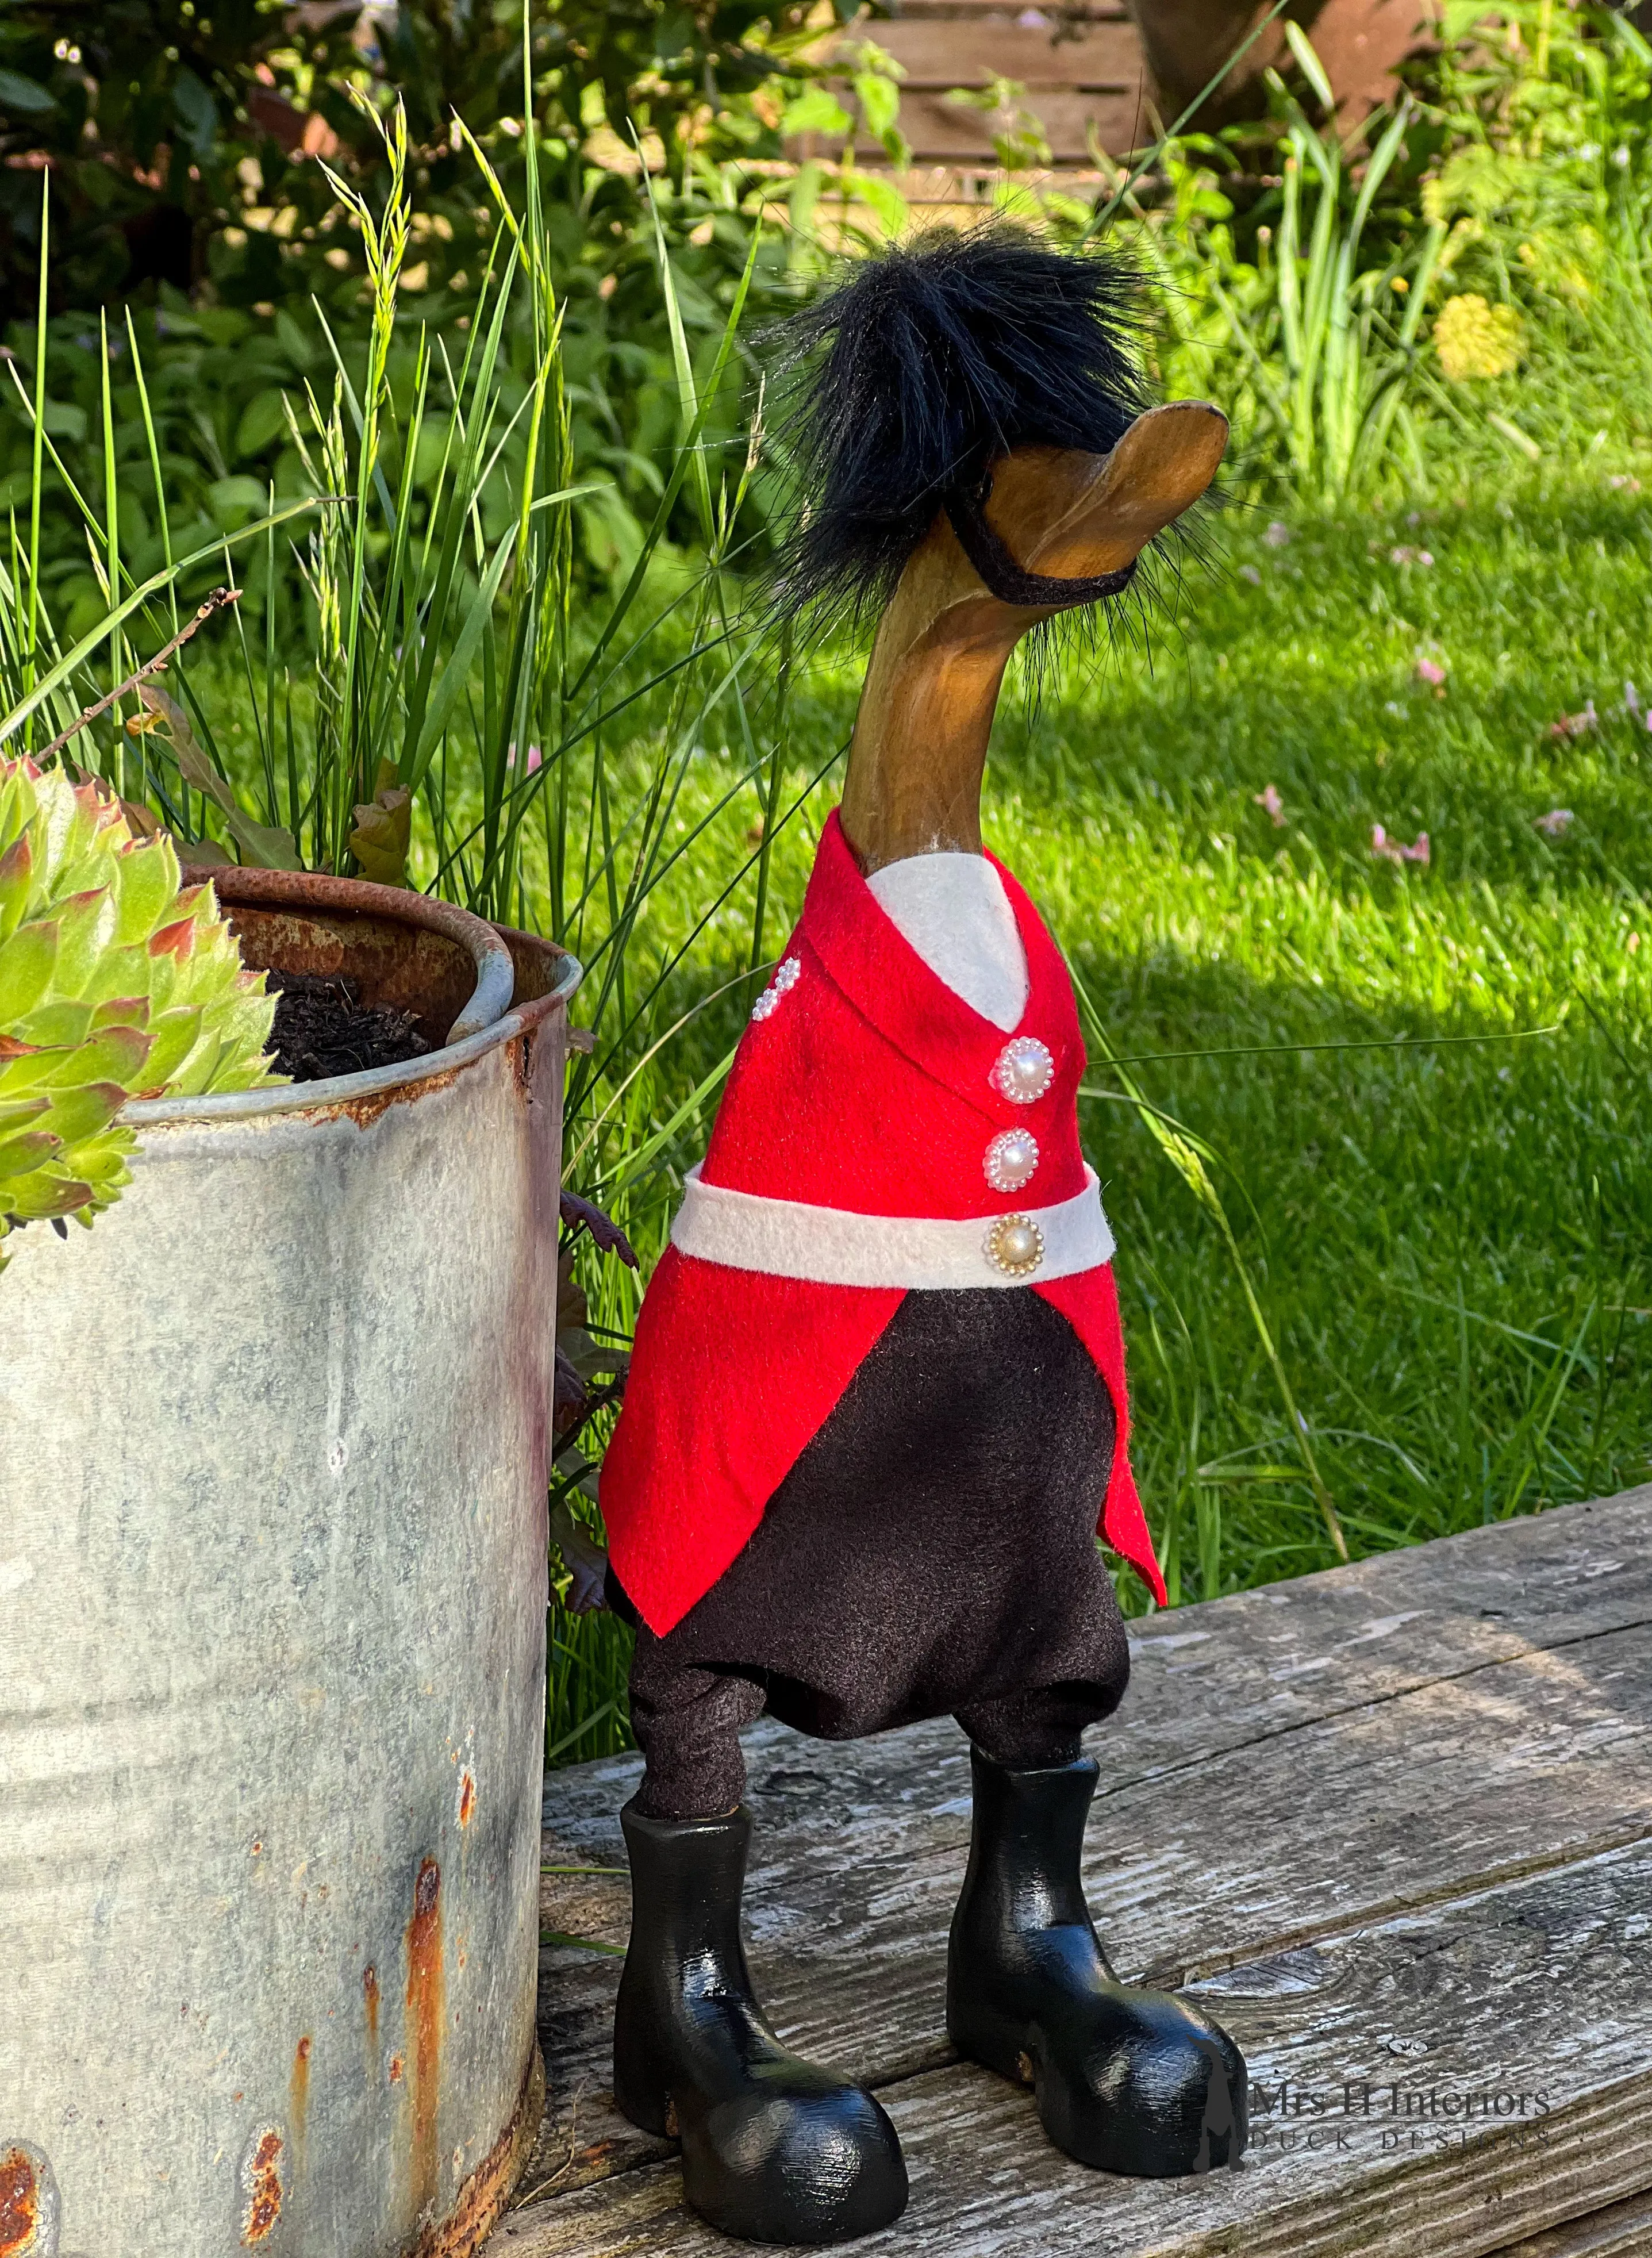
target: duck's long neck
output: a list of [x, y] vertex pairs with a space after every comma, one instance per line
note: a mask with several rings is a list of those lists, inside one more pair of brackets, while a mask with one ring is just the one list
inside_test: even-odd
[[856, 719], [840, 817], [850, 842], [867, 873], [904, 857], [943, 850], [981, 851], [980, 796], [991, 728], [1005, 665], [1016, 641], [1034, 616], [1001, 603], [982, 588], [944, 519], [911, 561], [878, 630]]
[[[867, 873], [904, 857], [938, 851], [981, 851], [980, 796], [991, 728], [1005, 666], [1017, 640], [1050, 613], [1003, 602], [988, 592], [942, 512], [907, 564], [876, 637], [850, 751], [841, 813], [845, 830]], [[1018, 448], [996, 465], [986, 514], [989, 526], [1025, 566], [1036, 572], [1070, 576], [1111, 569], [1134, 553], [1138, 542], [1097, 566], [1084, 543], [1073, 537], [1109, 459], [1044, 447]]]

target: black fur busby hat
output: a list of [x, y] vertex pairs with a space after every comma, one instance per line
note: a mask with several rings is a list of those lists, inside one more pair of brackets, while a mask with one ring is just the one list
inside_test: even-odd
[[991, 461], [1017, 445], [1038, 444], [1103, 454], [1150, 402], [1135, 354], [1144, 297], [1138, 272], [1116, 252], [1053, 250], [1015, 225], [998, 221], [963, 233], [939, 230], [857, 264], [843, 283], [768, 333], [769, 357], [781, 393], [780, 450], [792, 483], [791, 517], [778, 543], [776, 593], [780, 606], [857, 613], [883, 604], [939, 509], [978, 505]]

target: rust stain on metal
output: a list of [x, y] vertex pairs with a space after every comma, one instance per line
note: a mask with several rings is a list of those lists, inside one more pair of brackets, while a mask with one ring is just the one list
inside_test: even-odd
[[305, 1109], [305, 1120], [316, 1124], [347, 1118], [362, 1128], [368, 1127], [394, 1105], [416, 1103], [455, 1083], [465, 1068], [456, 1066], [377, 1094]]
[[303, 2034], [297, 2042], [290, 2080], [290, 2117], [294, 2176], [302, 2173], [307, 2140], [307, 2121], [312, 2040], [308, 2034]]
[[542, 2062], [536, 2043], [533, 2048], [512, 2116], [488, 2154], [460, 2187], [447, 2218], [425, 2228], [409, 2258], [472, 2258], [504, 2212], [534, 2148], [543, 2111], [545, 2079]]
[[401, 2084], [404, 2075], [404, 2062], [401, 2055], [395, 2055], [391, 2057], [388, 2067], [388, 2079], [392, 2085]]
[[370, 1963], [363, 1970], [362, 1983], [370, 2062], [377, 2062], [380, 1994], [376, 1966]]
[[40, 2190], [32, 2158], [19, 2147], [13, 2146], [0, 2153], [0, 2258], [20, 2258], [33, 2247], [41, 2216]]
[[457, 1820], [461, 1828], [468, 1828], [475, 1810], [477, 1793], [476, 1779], [472, 1772], [467, 1767], [461, 1774], [457, 1801]]
[[285, 2144], [281, 2133], [273, 2127], [254, 2133], [242, 2165], [242, 2179], [248, 2206], [241, 2239], [244, 2247], [254, 2247], [266, 2239], [280, 2219], [283, 2193], [279, 2168]]
[[445, 2018], [440, 1865], [432, 1855], [422, 1859], [415, 1878], [413, 1910], [406, 1933], [408, 1971], [406, 1999], [408, 2026], [411, 2037], [413, 2115], [411, 2169], [413, 2207], [416, 2217], [436, 2196], [438, 2184], [437, 2127], [443, 2026]]

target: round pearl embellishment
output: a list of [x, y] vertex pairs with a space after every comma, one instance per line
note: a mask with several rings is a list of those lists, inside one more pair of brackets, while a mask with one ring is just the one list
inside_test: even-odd
[[789, 956], [778, 967], [769, 984], [758, 997], [751, 1008], [750, 1017], [753, 1021], [762, 1021], [769, 1018], [801, 976], [800, 960]]
[[1014, 1212], [996, 1218], [985, 1235], [984, 1250], [988, 1260], [1003, 1275], [1015, 1279], [1030, 1275], [1039, 1268], [1044, 1255], [1043, 1232], [1030, 1215]]
[[1014, 1104], [1032, 1104], [1044, 1095], [1053, 1081], [1054, 1070], [1052, 1054], [1043, 1042], [1031, 1036], [1016, 1037], [1004, 1046], [989, 1074], [990, 1083], [1002, 1097]]
[[994, 1189], [1005, 1192], [1017, 1191], [1030, 1181], [1037, 1168], [1040, 1151], [1036, 1140], [1028, 1130], [1017, 1128], [1005, 1131], [994, 1137], [986, 1147], [983, 1162], [985, 1179]]

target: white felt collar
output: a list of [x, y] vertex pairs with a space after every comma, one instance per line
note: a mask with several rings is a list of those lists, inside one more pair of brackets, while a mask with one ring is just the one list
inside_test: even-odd
[[1025, 1013], [1029, 992], [1027, 966], [1015, 914], [997, 870], [984, 856], [970, 853], [937, 852], [903, 859], [876, 870], [867, 881], [876, 898], [908, 942], [943, 983], [981, 1015], [1007, 1033], [1017, 1026]]

